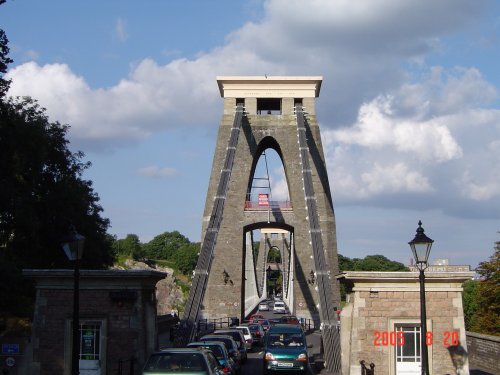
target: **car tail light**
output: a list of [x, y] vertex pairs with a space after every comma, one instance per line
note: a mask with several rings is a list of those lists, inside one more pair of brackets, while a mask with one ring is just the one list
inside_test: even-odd
[[303, 353], [301, 354], [297, 357], [297, 361], [307, 361], [307, 355]]
[[275, 360], [275, 359], [272, 353], [266, 352], [265, 355], [265, 360], [272, 361], [270, 360]]
[[222, 368], [222, 369], [224, 373], [228, 373], [232, 371], [231, 370], [230, 368], [225, 366], [225, 367]]
[[255, 334], [257, 335], [255, 336], [261, 336], [261, 334], [258, 330]]

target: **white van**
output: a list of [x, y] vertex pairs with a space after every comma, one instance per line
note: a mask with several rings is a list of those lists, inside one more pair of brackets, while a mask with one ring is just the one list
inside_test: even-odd
[[286, 312], [286, 307], [284, 302], [280, 301], [275, 301], [274, 303], [274, 307], [273, 309], [274, 313], [280, 313], [285, 314]]

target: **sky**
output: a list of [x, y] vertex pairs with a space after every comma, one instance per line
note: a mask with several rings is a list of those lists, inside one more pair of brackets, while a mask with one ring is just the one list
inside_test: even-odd
[[[70, 125], [68, 137], [72, 151], [81, 150], [92, 164], [83, 177], [92, 181], [106, 217], [111, 221], [110, 233], [122, 238], [133, 232], [143, 243], [166, 231], [177, 230], [194, 242], [201, 241], [201, 225], [222, 105], [215, 76], [244, 75], [276, 75], [323, 76], [323, 81], [316, 107], [334, 205], [339, 253], [352, 257], [380, 254], [408, 265], [412, 254], [408, 245], [421, 219], [427, 236], [435, 240], [430, 259], [447, 258], [451, 264], [475, 266], [492, 255], [494, 242], [500, 240], [500, 32], [500, 2], [492, 0], [229, 0], [69, 1], [9, 0], [0, 7], [0, 25], [9, 39], [11, 63], [6, 77], [12, 79], [9, 96], [32, 96], [47, 110], [50, 120]], [[271, 182], [277, 197], [284, 189], [278, 171]], [[271, 174], [280, 168], [272, 164]]]

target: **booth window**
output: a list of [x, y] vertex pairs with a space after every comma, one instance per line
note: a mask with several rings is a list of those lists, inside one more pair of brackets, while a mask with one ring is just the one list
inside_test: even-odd
[[282, 108], [281, 98], [257, 98], [257, 114], [260, 115], [281, 115], [282, 113], [281, 106]]

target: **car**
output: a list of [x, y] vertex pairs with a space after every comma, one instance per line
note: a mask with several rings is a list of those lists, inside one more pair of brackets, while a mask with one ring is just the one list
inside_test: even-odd
[[300, 325], [300, 322], [296, 316], [290, 315], [285, 315], [287, 316], [283, 316], [279, 319], [279, 323], [290, 324]]
[[275, 313], [280, 313], [285, 314], [286, 312], [286, 307], [284, 302], [280, 301], [275, 301], [273, 309], [274, 314]]
[[232, 337], [235, 341], [237, 344], [239, 352], [240, 350], [242, 363], [245, 363], [247, 359], [247, 352], [245, 339], [242, 332], [239, 330], [235, 328], [231, 328], [229, 329], [217, 330], [211, 333], [211, 335], [227, 335]]
[[250, 331], [249, 332], [248, 326], [244, 325], [245, 326], [240, 326], [234, 327], [239, 330], [240, 330], [243, 334], [245, 341], [245, 347], [246, 345], [247, 350], [251, 350], [253, 345], [253, 338]]
[[253, 314], [248, 317], [248, 321], [251, 322], [257, 319], [265, 319], [264, 315], [260, 314]]
[[308, 355], [307, 348], [312, 346], [307, 345], [305, 333], [300, 326], [287, 324], [278, 324], [271, 327], [267, 333], [265, 338], [263, 352], [263, 371], [264, 375], [281, 372], [306, 374], [308, 371]]
[[261, 302], [258, 307], [258, 310], [261, 311], [269, 311], [269, 306], [267, 302]]
[[225, 346], [230, 356], [233, 360], [235, 364], [236, 372], [240, 371], [242, 365], [242, 361], [241, 354], [235, 341], [231, 336], [217, 335], [208, 334], [201, 337], [198, 341], [217, 341], [222, 342]]
[[262, 346], [264, 341], [265, 332], [262, 325], [257, 323], [252, 323], [248, 325], [248, 328], [251, 333], [253, 340], [253, 345], [260, 346]]
[[236, 375], [236, 366], [233, 360], [230, 356], [223, 342], [217, 341], [195, 341], [197, 342], [192, 342], [187, 345], [188, 348], [197, 347], [207, 349], [211, 351], [215, 356], [219, 362], [222, 367], [222, 373], [229, 375]]
[[256, 319], [258, 320], [254, 320], [254, 323], [260, 324], [263, 328], [265, 332], [271, 327], [271, 322], [267, 319]]
[[144, 367], [142, 374], [145, 375], [176, 374], [180, 373], [194, 375], [222, 375], [222, 367], [212, 352], [208, 350], [200, 348], [170, 348], [151, 354]]

